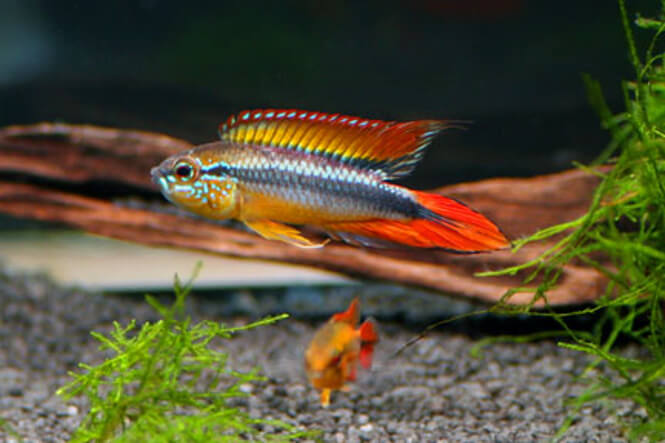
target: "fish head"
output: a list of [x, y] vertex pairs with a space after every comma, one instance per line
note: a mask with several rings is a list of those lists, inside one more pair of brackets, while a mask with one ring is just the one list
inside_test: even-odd
[[160, 187], [160, 191], [166, 199], [178, 206], [202, 216], [215, 219], [225, 219], [233, 217], [236, 210], [238, 201], [237, 180], [228, 173], [229, 169], [224, 163], [214, 156], [212, 151], [204, 146], [168, 157], [159, 165], [151, 169], [152, 181]]

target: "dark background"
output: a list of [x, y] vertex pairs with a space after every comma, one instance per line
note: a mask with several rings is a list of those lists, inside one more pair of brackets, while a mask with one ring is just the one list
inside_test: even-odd
[[[633, 78], [617, 5], [612, 1], [557, 2], [516, 0], [288, 1], [229, 1], [199, 2], [144, 0], [103, 2], [34, 0], [0, 1], [0, 125], [46, 121], [97, 124], [162, 132], [198, 143], [215, 139], [217, 124], [233, 112], [252, 107], [291, 107], [395, 119], [450, 118], [474, 121], [466, 131], [450, 131], [439, 138], [408, 184], [425, 187], [492, 176], [520, 176], [566, 169], [573, 160], [591, 161], [609, 139], [587, 102], [581, 75], [584, 71], [601, 81], [613, 109], [622, 110], [620, 80]], [[658, 1], [631, 1], [629, 7], [647, 14], [657, 10]]]

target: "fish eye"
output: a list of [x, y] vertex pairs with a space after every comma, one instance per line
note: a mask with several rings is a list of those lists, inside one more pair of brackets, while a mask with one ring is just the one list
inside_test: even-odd
[[174, 168], [175, 175], [179, 178], [183, 180], [188, 180], [194, 177], [194, 169], [192, 165], [188, 162], [183, 160], [183, 161], [178, 162]]

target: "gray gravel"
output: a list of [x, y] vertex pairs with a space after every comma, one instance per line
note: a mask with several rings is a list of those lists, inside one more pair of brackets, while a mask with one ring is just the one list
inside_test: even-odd
[[[543, 441], [552, 437], [566, 416], [563, 402], [579, 394], [585, 385], [574, 379], [589, 361], [584, 355], [557, 347], [553, 342], [492, 345], [477, 360], [467, 353], [474, 342], [472, 331], [441, 328], [394, 358], [389, 358], [417, 329], [379, 318], [381, 338], [372, 372], [363, 372], [351, 392], [334, 392], [330, 409], [321, 409], [316, 393], [307, 383], [302, 367], [302, 353], [315, 328], [325, 319], [310, 315], [308, 321], [296, 318], [237, 335], [228, 345], [235, 369], [249, 369], [259, 364], [269, 380], [243, 387], [254, 395], [234, 401], [255, 417], [276, 418], [306, 429], [322, 429], [325, 441], [491, 441], [496, 442]], [[141, 321], [156, 318], [142, 297], [108, 296], [55, 286], [46, 277], [10, 275], [0, 270], [0, 415], [24, 441], [54, 442], [65, 441], [84, 415], [85, 405], [81, 398], [65, 403], [53, 393], [68, 380], [67, 371], [75, 369], [78, 362], [97, 363], [102, 357], [88, 331], [109, 331], [113, 319], [125, 324], [133, 317]], [[309, 311], [286, 289], [274, 296], [239, 293], [229, 299], [195, 295], [189, 299], [189, 308], [195, 321], [207, 318], [239, 325], [253, 319], [250, 315], [236, 315], [265, 300], [264, 308], [276, 304], [303, 317]], [[626, 402], [584, 407], [563, 440], [568, 441], [625, 441], [622, 432], [627, 422], [645, 413]], [[333, 311], [343, 309], [356, 289], [332, 290], [336, 297], [327, 301]], [[364, 291], [393, 300], [396, 296], [381, 286], [368, 286]], [[313, 300], [331, 291], [310, 289]], [[636, 346], [625, 348], [627, 355], [641, 352]], [[12, 435], [0, 433], [0, 441], [16, 440]], [[436, 301], [431, 303], [428, 314], [435, 316]], [[367, 306], [376, 302], [367, 294]], [[465, 308], [453, 304], [453, 311]]]

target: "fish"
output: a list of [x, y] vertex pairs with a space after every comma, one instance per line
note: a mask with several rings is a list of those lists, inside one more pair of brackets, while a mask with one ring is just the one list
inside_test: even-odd
[[[214, 220], [237, 219], [266, 239], [282, 241], [303, 248], [320, 248], [332, 239], [358, 246], [374, 248], [424, 248], [466, 253], [490, 251], [509, 247], [510, 242], [498, 227], [485, 216], [454, 199], [401, 186], [391, 181], [408, 176], [422, 158], [427, 147], [439, 132], [456, 126], [456, 122], [447, 120], [387, 121], [367, 119], [345, 115], [290, 109], [260, 109], [244, 111], [230, 117], [219, 126], [219, 141], [204, 144], [169, 157], [151, 170], [152, 179], [166, 199], [189, 212]], [[324, 236], [323, 240], [303, 231], [308, 226], [316, 229]]]
[[305, 352], [305, 368], [309, 381], [316, 389], [320, 390], [320, 400], [323, 407], [328, 407], [330, 403], [330, 395], [333, 390], [347, 390], [347, 381], [355, 381], [358, 363], [368, 370], [371, 366], [374, 347], [378, 340], [378, 336], [373, 320], [367, 320], [357, 327], [359, 320], [359, 298], [354, 298], [346, 311], [335, 314], [321, 327], [317, 330]]

